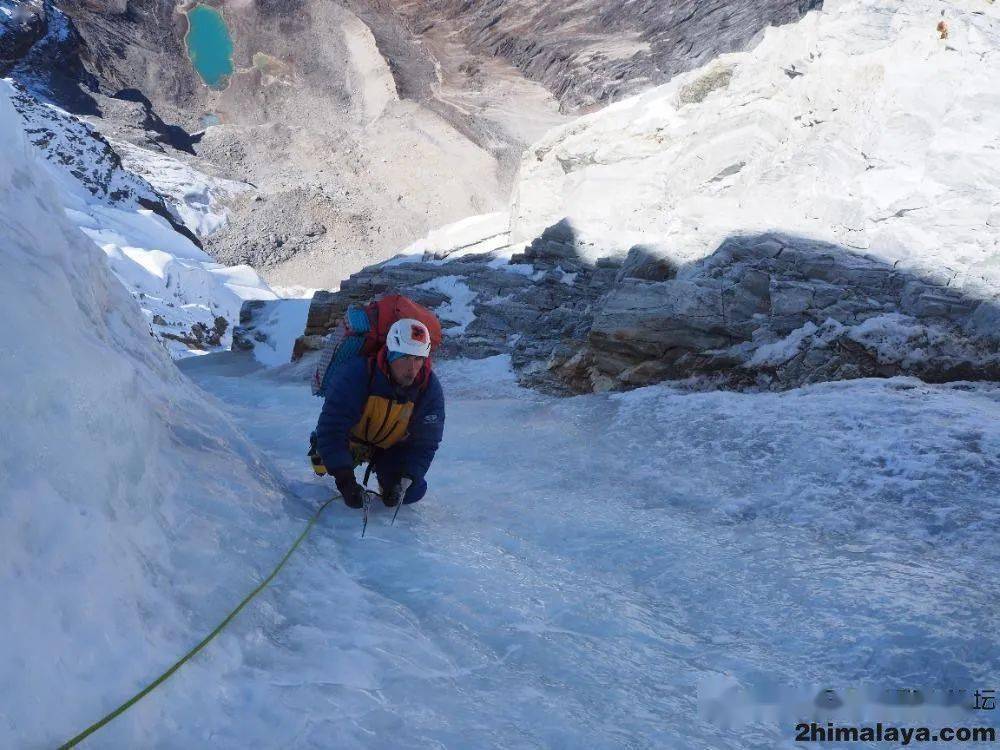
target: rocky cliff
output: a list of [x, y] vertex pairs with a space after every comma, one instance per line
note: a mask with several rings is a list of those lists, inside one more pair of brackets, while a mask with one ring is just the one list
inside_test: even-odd
[[623, 258], [586, 259], [595, 249], [578, 244], [571, 225], [562, 221], [510, 258], [490, 252], [453, 258], [411, 257], [373, 267], [347, 279], [338, 293], [318, 293], [313, 300], [305, 333], [297, 345], [298, 355], [318, 348], [348, 304], [361, 303], [380, 293], [401, 292], [439, 312], [445, 328], [444, 356], [480, 357], [509, 352], [522, 383], [558, 393], [629, 388], [666, 380], [688, 380], [694, 386], [782, 389], [819, 381], [912, 374], [931, 382], [1000, 379], [1000, 303], [969, 296], [940, 282], [899, 271], [873, 257], [809, 238], [775, 234], [733, 236], [704, 260], [682, 267], [637, 245]]
[[767, 0], [763, 2], [712, 0], [586, 0], [569, 4], [561, 0], [493, 0], [471, 3], [461, 0], [391, 0], [387, 5], [406, 18], [418, 34], [428, 34], [438, 25], [447, 25], [475, 50], [507, 59], [532, 80], [540, 81], [557, 96], [564, 108], [571, 111], [608, 103], [669, 80], [673, 76], [699, 66], [723, 53], [744, 49], [765, 26], [796, 21], [807, 11], [822, 6], [822, 0]]
[[443, 293], [439, 308], [451, 314], [458, 298], [474, 318], [455, 331], [450, 348], [468, 354], [510, 351], [526, 381], [578, 390], [618, 388], [694, 376], [721, 385], [784, 388], [812, 381], [908, 373], [930, 380], [1000, 378], [1000, 165], [997, 135], [981, 112], [998, 107], [993, 83], [1000, 74], [1000, 11], [991, 5], [948, 4], [944, 26], [938, 3], [842, 0], [812, 13], [796, 24], [770, 29], [754, 50], [719, 58], [664, 85], [553, 130], [526, 152], [515, 193], [509, 234], [491, 255], [456, 257], [443, 248], [369, 269], [344, 283], [342, 295], [323, 301], [331, 311], [346, 300], [389, 289]]

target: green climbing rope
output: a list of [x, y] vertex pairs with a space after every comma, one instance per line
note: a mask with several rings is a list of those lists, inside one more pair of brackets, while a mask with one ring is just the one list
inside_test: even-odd
[[66, 750], [74, 747], [86, 738], [119, 716], [165, 681], [186, 662], [201, 650], [219, 634], [251, 600], [271, 582], [309, 533], [321, 514], [333, 500], [326, 501], [315, 513], [309, 521], [306, 527], [270, 574], [240, 602], [238, 606], [201, 641], [177, 661], [167, 670], [138, 693], [101, 719], [62, 745], [58, 750]]

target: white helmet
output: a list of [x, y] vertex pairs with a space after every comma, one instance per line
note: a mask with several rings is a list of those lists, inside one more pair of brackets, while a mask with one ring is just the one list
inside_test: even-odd
[[423, 357], [429, 357], [431, 346], [430, 334], [426, 326], [418, 320], [409, 318], [403, 318], [395, 322], [390, 328], [386, 338], [387, 351]]

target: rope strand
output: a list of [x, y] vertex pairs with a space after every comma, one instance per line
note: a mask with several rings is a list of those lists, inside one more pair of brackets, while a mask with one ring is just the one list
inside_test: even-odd
[[318, 509], [309, 521], [306, 527], [270, 574], [240, 602], [215, 629], [177, 661], [166, 671], [127, 701], [95, 723], [62, 745], [58, 750], [66, 750], [72, 748], [123, 713], [170, 677], [185, 663], [200, 651], [220, 633], [250, 601], [272, 581], [311, 530], [321, 514], [332, 501], [332, 497]]

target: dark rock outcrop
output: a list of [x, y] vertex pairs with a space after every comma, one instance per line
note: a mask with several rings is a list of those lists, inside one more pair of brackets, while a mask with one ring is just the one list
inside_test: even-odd
[[254, 347], [256, 342], [261, 342], [266, 339], [266, 335], [256, 330], [256, 324], [262, 311], [266, 308], [267, 302], [263, 300], [249, 300], [242, 303], [239, 318], [239, 325], [233, 329], [232, 351], [251, 351]]
[[[564, 221], [550, 228], [508, 263], [485, 255], [382, 264], [353, 275], [338, 292], [316, 294], [305, 334], [297, 344], [298, 355], [322, 345], [322, 339], [350, 302], [364, 302], [381, 293], [401, 292], [445, 314], [446, 338], [443, 356], [481, 357], [508, 352], [523, 384], [559, 393], [632, 388], [665, 380], [701, 378], [718, 387], [784, 389], [821, 381], [908, 374], [933, 382], [964, 379], [1000, 380], [1000, 306], [995, 298], [975, 299], [949, 288], [946, 281], [922, 278], [839, 246], [798, 237], [773, 234], [731, 237], [709, 257], [681, 268], [646, 248], [633, 247], [626, 258], [584, 262], [572, 227]], [[455, 297], [470, 298], [475, 320], [447, 335]]]
[[[204, 98], [203, 88], [187, 58], [183, 40], [187, 22], [178, 11], [179, 3], [160, 0], [116, 0], [109, 2], [94, 2], [90, 0], [65, 0], [59, 5], [72, 22], [74, 32], [81, 40], [76, 58], [80, 71], [76, 77], [88, 76], [93, 90], [100, 89], [105, 96], [112, 97], [123, 89], [140, 90], [167, 119], [184, 116], [187, 121], [181, 124], [189, 127], [198, 122], [197, 112]], [[79, 114], [79, 109], [55, 95], [60, 104]]]
[[43, 0], [23, 0], [3, 9], [10, 11], [10, 15], [0, 12], [0, 76], [6, 75], [13, 66], [26, 55], [32, 47], [48, 30], [48, 19]]
[[228, 321], [223, 317], [217, 315], [211, 328], [205, 324], [200, 322], [194, 323], [187, 332], [176, 333], [161, 331], [160, 334], [163, 338], [177, 341], [194, 350], [206, 350], [221, 347], [222, 339], [228, 329]]
[[158, 142], [168, 145], [180, 151], [195, 155], [194, 145], [200, 140], [201, 135], [192, 135], [179, 126], [166, 123], [161, 118], [154, 110], [152, 102], [139, 89], [125, 88], [114, 94], [114, 98], [138, 104], [142, 107], [143, 121], [139, 124], [144, 130], [156, 134]]
[[[22, 49], [16, 60], [9, 65], [9, 76], [37, 97], [53, 102], [75, 114], [100, 116], [102, 113], [94, 96], [99, 87], [98, 78], [85, 67], [84, 59], [88, 57], [87, 46], [70, 17], [49, 0], [43, 0], [41, 13], [44, 23], [40, 29], [41, 33]], [[14, 0], [20, 10], [36, 4], [31, 0]]]
[[621, 277], [598, 307], [586, 345], [558, 371], [577, 389], [630, 386], [697, 375], [716, 375], [726, 384], [787, 388], [818, 381], [911, 374], [932, 382], [959, 379], [1000, 379], [1000, 330], [995, 326], [997, 299], [975, 299], [949, 288], [946, 283], [904, 272], [873, 258], [832, 245], [803, 238], [771, 234], [729, 238], [714, 254], [660, 282]]

